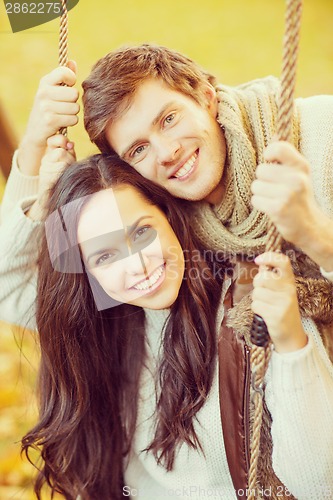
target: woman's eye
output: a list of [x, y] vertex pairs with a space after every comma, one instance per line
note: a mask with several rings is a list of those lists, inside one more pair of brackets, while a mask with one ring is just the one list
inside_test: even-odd
[[145, 226], [138, 228], [135, 232], [133, 236], [133, 240], [135, 241], [139, 238], [147, 233], [151, 228], [151, 226]]
[[173, 121], [175, 117], [175, 113], [173, 113], [169, 114], [165, 119], [164, 122], [167, 124], [173, 123], [171, 122]]
[[97, 259], [95, 265], [98, 266], [106, 263], [110, 261], [114, 257], [114, 253], [105, 253]]

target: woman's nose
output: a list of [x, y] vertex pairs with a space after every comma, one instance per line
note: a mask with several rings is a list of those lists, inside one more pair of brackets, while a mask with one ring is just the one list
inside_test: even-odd
[[143, 252], [140, 251], [128, 256], [125, 260], [126, 260], [125, 265], [125, 269], [126, 273], [132, 275], [136, 275], [140, 274], [145, 275], [149, 272], [147, 270], [148, 268], [148, 263], [149, 259], [148, 258]]

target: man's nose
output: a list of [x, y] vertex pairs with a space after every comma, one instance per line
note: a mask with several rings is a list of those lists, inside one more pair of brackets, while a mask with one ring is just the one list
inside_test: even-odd
[[163, 166], [168, 166], [172, 164], [178, 160], [180, 155], [181, 147], [178, 141], [173, 139], [167, 138], [160, 138], [156, 142], [155, 146], [157, 158], [158, 163]]

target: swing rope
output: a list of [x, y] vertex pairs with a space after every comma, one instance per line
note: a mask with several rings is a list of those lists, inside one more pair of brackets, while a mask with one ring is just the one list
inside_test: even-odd
[[[62, 13], [60, 19], [59, 43], [59, 54], [58, 58], [59, 66], [67, 66], [68, 60], [68, 21], [67, 0], [61, 0], [62, 8]], [[60, 128], [59, 132], [65, 136], [67, 136], [67, 128]]]
[[[277, 139], [286, 141], [290, 139], [292, 128], [292, 121], [296, 75], [296, 66], [299, 43], [302, 5], [302, 0], [287, 0], [285, 20], [285, 32], [283, 42], [283, 51], [280, 94], [278, 104], [277, 127]], [[269, 362], [271, 354], [271, 345], [266, 327], [261, 317], [255, 316], [252, 331], [259, 330], [259, 336], [267, 332], [267, 337], [263, 340], [261, 336], [259, 343], [253, 345], [251, 351], [251, 364], [254, 412], [254, 418], [252, 431], [250, 464], [249, 473], [249, 500], [254, 500], [257, 494], [256, 490], [257, 484], [257, 469], [260, 446], [260, 439], [263, 409], [263, 386], [264, 378]], [[270, 221], [268, 228], [268, 240], [265, 251], [281, 251], [282, 239], [274, 224]]]

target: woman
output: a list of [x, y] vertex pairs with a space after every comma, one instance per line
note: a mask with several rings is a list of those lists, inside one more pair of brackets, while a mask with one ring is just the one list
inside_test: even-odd
[[[135, 429], [141, 367], [146, 360], [144, 307], [155, 309], [172, 308], [164, 330], [163, 358], [159, 371], [160, 383], [163, 388], [157, 405], [158, 423], [150, 449], [157, 459], [172, 467], [177, 446], [182, 441], [193, 447], [199, 446], [192, 420], [207, 398], [214, 374], [216, 349], [215, 317], [220, 295], [221, 279], [212, 279], [212, 271], [202, 257], [190, 233], [189, 221], [182, 215], [181, 203], [131, 170], [119, 159], [96, 156], [67, 168], [51, 192], [48, 208], [48, 217], [40, 254], [37, 311], [37, 320], [42, 354], [39, 385], [41, 407], [39, 424], [23, 439], [23, 448], [26, 452], [35, 445], [41, 446], [44, 465], [36, 484], [37, 497], [45, 480], [68, 498], [121, 498], [123, 478], [123, 459], [129, 452]], [[71, 246], [60, 255], [60, 247], [64, 248], [64, 231], [57, 216], [61, 208]], [[187, 251], [185, 260], [181, 247]]]
[[[186, 217], [182, 202], [173, 198], [159, 187], [143, 178], [118, 159], [97, 155], [65, 170], [51, 191], [39, 262], [37, 317], [41, 349], [41, 365], [39, 382], [40, 414], [39, 424], [23, 438], [23, 449], [28, 455], [31, 448], [40, 447], [43, 464], [34, 489], [39, 499], [44, 482], [69, 499], [116, 499], [129, 496], [143, 499], [215, 496], [234, 500], [244, 495], [234, 489], [222, 433], [220, 413], [222, 380], [218, 381], [216, 320], [226, 264], [203, 256], [203, 250], [192, 237], [190, 222]], [[296, 372], [295, 381], [287, 376], [290, 389], [285, 393], [279, 389], [279, 371], [285, 359], [273, 356], [266, 389], [275, 426], [273, 440], [277, 456], [275, 467], [282, 475], [286, 447], [290, 446], [299, 454], [290, 470], [292, 479], [303, 456], [299, 451], [305, 432], [288, 428], [301, 405], [315, 397], [329, 408], [329, 390], [332, 386], [332, 375], [304, 331], [298, 309], [294, 283], [289, 262], [285, 257], [264, 254], [261, 258], [262, 270], [255, 279], [254, 310], [266, 319], [276, 351], [292, 351], [305, 361], [290, 368], [290, 373]], [[316, 367], [322, 390], [316, 388], [301, 395], [299, 376], [307, 370], [309, 359]], [[290, 493], [280, 487], [271, 497], [290, 497]], [[314, 415], [302, 416], [302, 424], [307, 431]], [[267, 265], [277, 269], [277, 273], [267, 272]], [[324, 457], [318, 470], [331, 459]], [[288, 408], [288, 416], [284, 411], [284, 403]]]

